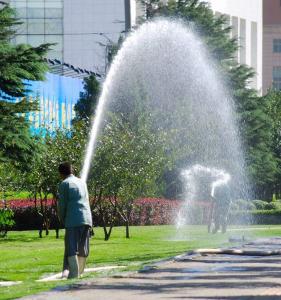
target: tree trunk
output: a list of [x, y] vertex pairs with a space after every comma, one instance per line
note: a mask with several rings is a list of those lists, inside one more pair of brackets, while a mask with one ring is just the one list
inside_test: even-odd
[[126, 224], [126, 238], [130, 238], [129, 227], [129, 221], [126, 221], [125, 226]]

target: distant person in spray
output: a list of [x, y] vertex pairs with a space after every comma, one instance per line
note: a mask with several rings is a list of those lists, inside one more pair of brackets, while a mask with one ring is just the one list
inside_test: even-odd
[[221, 229], [221, 233], [225, 233], [227, 228], [228, 218], [230, 208], [231, 200], [231, 194], [229, 184], [223, 184], [216, 187], [214, 192], [214, 196], [213, 219], [214, 227], [212, 231], [214, 233]]
[[64, 162], [59, 165], [58, 170], [63, 181], [59, 184], [59, 199], [58, 206], [60, 219], [63, 223], [65, 227], [65, 248], [63, 270], [62, 277], [74, 278], [78, 278], [84, 271], [86, 260], [89, 254], [89, 240], [92, 223], [92, 219], [87, 188], [86, 183], [79, 178], [73, 175], [73, 168], [69, 162]]

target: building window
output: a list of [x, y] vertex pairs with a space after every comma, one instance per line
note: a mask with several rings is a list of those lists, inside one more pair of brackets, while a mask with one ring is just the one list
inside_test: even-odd
[[276, 53], [281, 53], [281, 39], [274, 39], [273, 42], [273, 52]]
[[273, 67], [273, 89], [277, 90], [281, 90], [281, 66], [277, 66]]

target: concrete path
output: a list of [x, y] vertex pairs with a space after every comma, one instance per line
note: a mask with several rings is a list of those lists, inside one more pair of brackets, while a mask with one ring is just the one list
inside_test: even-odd
[[[122, 276], [106, 278], [102, 278], [78, 283], [63, 290], [57, 290], [29, 297], [21, 298], [27, 300], [96, 300], [94, 299], [103, 300], [127, 300], [188, 299], [235, 299], [239, 300], [252, 299], [264, 300], [281, 299], [281, 255], [278, 253], [281, 248], [281, 238], [256, 240], [254, 243], [245, 244], [236, 251], [239, 254], [214, 254], [216, 251], [204, 251], [180, 256], [173, 260], [164, 262], [136, 273], [126, 274]], [[245, 255], [250, 253], [253, 254], [253, 250], [257, 254], [262, 254], [265, 256], [255, 255]], [[227, 250], [228, 253], [236, 252]]]

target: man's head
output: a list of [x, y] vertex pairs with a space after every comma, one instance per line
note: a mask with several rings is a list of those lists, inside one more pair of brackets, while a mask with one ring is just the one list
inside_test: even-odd
[[58, 170], [59, 172], [61, 177], [64, 179], [66, 178], [73, 173], [73, 169], [71, 164], [68, 162], [63, 162], [59, 165]]

